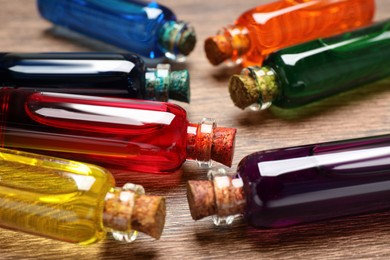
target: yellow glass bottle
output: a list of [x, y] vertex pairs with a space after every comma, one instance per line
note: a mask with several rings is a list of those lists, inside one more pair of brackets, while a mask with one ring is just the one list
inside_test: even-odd
[[127, 184], [122, 188], [115, 188], [115, 183], [111, 173], [104, 169], [94, 165], [52, 157], [5, 149], [0, 149], [0, 226], [37, 235], [73, 243], [84, 244], [91, 244], [104, 238], [107, 232], [112, 232], [115, 239], [119, 240], [132, 241], [137, 237], [137, 231], [143, 232], [157, 239], [160, 237], [165, 221], [165, 201], [163, 197], [143, 195], [143, 189], [141, 185]]

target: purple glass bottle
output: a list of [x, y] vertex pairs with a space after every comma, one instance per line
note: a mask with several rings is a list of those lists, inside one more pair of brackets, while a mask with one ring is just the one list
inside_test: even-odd
[[209, 215], [216, 215], [213, 221], [217, 224], [223, 219], [232, 222], [231, 215], [243, 213], [248, 223], [255, 227], [282, 227], [309, 222], [388, 209], [390, 208], [390, 135], [380, 136], [301, 146], [257, 152], [249, 155], [242, 159], [238, 166], [236, 180], [216, 173], [212, 181], [193, 181], [188, 184], [189, 191], [188, 196], [191, 212], [194, 219], [199, 219]]

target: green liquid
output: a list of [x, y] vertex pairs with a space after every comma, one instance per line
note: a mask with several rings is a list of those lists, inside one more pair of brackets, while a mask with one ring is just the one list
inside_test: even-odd
[[390, 76], [390, 20], [386, 20], [369, 27], [343, 34], [335, 37], [320, 39], [291, 47], [282, 50], [270, 55], [264, 65], [269, 66], [274, 70], [277, 76], [280, 91], [278, 97], [273, 101], [273, 105], [284, 108], [291, 108], [300, 106], [359, 86], [385, 77]]

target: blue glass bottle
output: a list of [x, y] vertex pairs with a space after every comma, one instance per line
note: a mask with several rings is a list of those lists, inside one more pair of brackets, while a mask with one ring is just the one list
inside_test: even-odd
[[169, 9], [154, 2], [122, 0], [37, 0], [38, 8], [41, 15], [46, 19], [55, 24], [124, 49], [152, 59], [157, 58], [167, 57], [174, 60], [179, 60], [188, 55], [193, 49], [196, 42], [196, 38], [194, 30], [186, 23], [181, 21], [177, 21], [175, 15]]

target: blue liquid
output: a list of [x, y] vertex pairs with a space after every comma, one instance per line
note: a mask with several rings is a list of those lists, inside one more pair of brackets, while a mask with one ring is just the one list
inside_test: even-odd
[[148, 58], [160, 58], [165, 56], [166, 50], [158, 44], [160, 30], [166, 22], [176, 20], [175, 16], [169, 9], [154, 2], [121, 0], [38, 0], [38, 9], [43, 17], [55, 24], [124, 49], [138, 54]]

